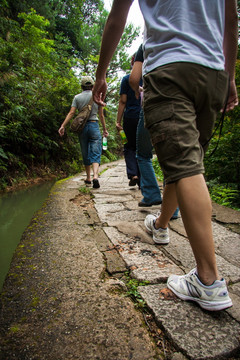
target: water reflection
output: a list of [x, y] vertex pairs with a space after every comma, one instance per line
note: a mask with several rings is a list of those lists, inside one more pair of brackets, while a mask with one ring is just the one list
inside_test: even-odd
[[36, 211], [40, 208], [47, 196], [53, 184], [53, 182], [38, 185], [12, 193], [0, 196], [0, 291], [1, 291], [3, 283], [9, 269], [9, 268], [13, 254], [21, 238], [22, 234]]

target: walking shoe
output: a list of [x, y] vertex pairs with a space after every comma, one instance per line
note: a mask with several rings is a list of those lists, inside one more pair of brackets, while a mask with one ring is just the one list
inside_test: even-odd
[[160, 205], [162, 202], [162, 200], [153, 202], [147, 203], [142, 200], [142, 202], [141, 200], [138, 204], [139, 207], [150, 207], [154, 205]]
[[169, 278], [167, 284], [168, 288], [174, 292], [177, 296], [183, 300], [191, 300], [196, 302], [204, 309], [212, 311], [216, 311], [225, 309], [232, 306], [232, 302], [228, 294], [226, 283], [224, 279], [216, 280], [212, 285], [208, 286], [204, 285], [200, 280], [197, 273], [196, 267], [187, 274], [182, 276], [172, 275]]
[[88, 180], [84, 180], [84, 182], [86, 185], [90, 185], [91, 183], [92, 182]]
[[173, 215], [170, 219], [171, 220], [175, 220], [179, 218], [181, 216], [177, 215]]
[[153, 235], [153, 239], [156, 244], [168, 244], [169, 242], [169, 232], [168, 228], [164, 229], [161, 228], [157, 229], [156, 230], [154, 225], [157, 218], [157, 216], [155, 215], [149, 214], [151, 215], [147, 215], [145, 219], [144, 224], [148, 232]]
[[100, 185], [98, 179], [93, 179], [93, 188], [100, 188]]
[[139, 183], [139, 178], [136, 176], [132, 176], [129, 182], [129, 186], [134, 186]]

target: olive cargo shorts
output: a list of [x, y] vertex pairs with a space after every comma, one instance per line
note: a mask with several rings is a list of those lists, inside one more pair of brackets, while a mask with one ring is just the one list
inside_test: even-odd
[[152, 142], [154, 147], [161, 167], [163, 171], [166, 183], [172, 183], [182, 178], [204, 173], [204, 167], [203, 163], [204, 153], [207, 149], [208, 143], [212, 133], [217, 114], [223, 106], [227, 96], [228, 82], [228, 74], [224, 71], [220, 71], [208, 68], [197, 64], [180, 62], [161, 66], [144, 76], [144, 100], [143, 105], [145, 120], [145, 127], [149, 130]]

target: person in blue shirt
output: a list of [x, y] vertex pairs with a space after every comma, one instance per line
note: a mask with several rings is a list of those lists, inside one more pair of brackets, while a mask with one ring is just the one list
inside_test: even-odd
[[[152, 146], [148, 130], [144, 126], [144, 121], [143, 110], [141, 106], [136, 135], [136, 156], [138, 165], [140, 172], [140, 185], [141, 191], [143, 198], [138, 204], [138, 206], [143, 207], [148, 207], [161, 204], [162, 200], [159, 186], [157, 182], [156, 178], [152, 164]], [[135, 57], [134, 62], [131, 73], [129, 79], [129, 83], [132, 89], [134, 90], [136, 99], [141, 99], [141, 91], [139, 94], [139, 89], [143, 90], [141, 85], [140, 87], [139, 85], [142, 78], [142, 69], [143, 57], [142, 44], [138, 50]]]
[[[140, 110], [141, 108], [140, 99], [136, 99], [135, 94], [129, 84], [129, 79], [130, 73], [122, 78], [120, 89], [120, 96], [117, 117], [116, 127], [118, 131], [123, 129], [125, 133], [127, 138], [127, 142], [124, 146], [124, 155], [126, 166], [127, 176], [129, 180], [129, 186], [133, 186], [137, 185], [140, 186], [140, 174], [138, 165], [136, 157], [136, 134], [139, 117]], [[131, 60], [131, 66], [133, 65], [134, 59], [134, 55]], [[123, 118], [123, 126], [121, 124]], [[142, 85], [142, 80], [139, 84]]]

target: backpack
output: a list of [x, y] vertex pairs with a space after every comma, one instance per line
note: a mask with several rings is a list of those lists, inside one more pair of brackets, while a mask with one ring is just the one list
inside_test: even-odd
[[88, 104], [83, 107], [79, 112], [78, 114], [73, 120], [70, 126], [70, 128], [73, 132], [80, 133], [81, 133], [85, 126], [88, 119], [89, 118], [92, 107], [93, 101], [93, 99], [92, 96]]

